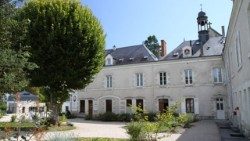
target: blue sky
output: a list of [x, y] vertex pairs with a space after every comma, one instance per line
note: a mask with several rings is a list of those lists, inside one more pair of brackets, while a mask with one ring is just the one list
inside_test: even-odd
[[187, 40], [197, 39], [197, 25], [196, 21], [197, 15], [201, 8], [199, 4], [202, 4], [202, 10], [207, 13], [208, 19], [212, 24], [212, 27], [216, 30], [221, 33], [221, 26], [224, 25], [226, 30], [228, 25], [231, 12], [232, 4], [232, 0], [82, 0], [82, 3], [90, 8], [94, 14], [100, 21], [103, 27], [106, 34], [106, 48], [112, 48], [113, 44], [117, 47], [122, 47], [141, 44], [149, 35], [155, 35], [159, 41], [163, 39], [167, 42], [168, 46], [168, 52], [169, 52], [179, 45], [184, 39]]

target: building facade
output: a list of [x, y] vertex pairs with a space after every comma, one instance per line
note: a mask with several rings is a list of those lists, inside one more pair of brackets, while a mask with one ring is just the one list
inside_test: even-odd
[[44, 117], [45, 115], [46, 106], [45, 103], [40, 103], [37, 96], [25, 91], [21, 92], [20, 91], [19, 95], [9, 95], [7, 99], [7, 113], [13, 113], [17, 114], [18, 117], [25, 116], [23, 117], [30, 118], [30, 120], [35, 113], [41, 115], [39, 116]]
[[223, 59], [225, 64], [226, 72], [226, 80], [228, 95], [228, 100], [230, 109], [229, 116], [234, 125], [239, 127], [246, 135], [250, 136], [250, 39], [250, 0], [233, 0], [233, 7], [232, 11], [229, 25], [228, 29], [226, 42], [223, 55]]
[[84, 90], [78, 90], [70, 96], [70, 106], [69, 108], [71, 112], [83, 115], [94, 115], [107, 112], [120, 113], [131, 113], [131, 106], [141, 106], [145, 112], [161, 112], [169, 106], [179, 102], [178, 113], [192, 113], [204, 119], [224, 119], [228, 118], [228, 105], [226, 101], [227, 97], [226, 88], [224, 82], [224, 66], [222, 58], [222, 51], [225, 39], [223, 33], [221, 34], [214, 30], [210, 25], [205, 12], [202, 11], [198, 13], [197, 21], [198, 27], [198, 40], [183, 41], [176, 49], [166, 55], [166, 42], [162, 40], [160, 52], [161, 57], [157, 58], [143, 45], [139, 45], [127, 47], [119, 48], [114, 47], [113, 49], [106, 50], [105, 66], [95, 77], [92, 83], [87, 86]]

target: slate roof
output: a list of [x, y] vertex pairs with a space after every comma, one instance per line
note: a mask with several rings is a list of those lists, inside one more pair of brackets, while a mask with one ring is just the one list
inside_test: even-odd
[[[220, 55], [222, 54], [224, 39], [225, 41], [225, 37], [222, 36], [222, 35], [212, 28], [209, 28], [209, 37], [208, 41], [204, 44], [202, 45], [204, 54], [203, 55], [203, 56], [207, 56]], [[199, 40], [191, 40], [189, 41], [184, 41], [177, 47], [172, 51], [165, 57], [161, 60], [165, 60], [182, 59], [183, 57], [182, 48], [188, 46], [190, 46], [192, 49], [192, 56], [190, 57], [199, 57], [200, 55], [201, 46]]]
[[[34, 101], [38, 100], [38, 97], [37, 96], [26, 91], [24, 91], [20, 93], [20, 101]], [[8, 101], [15, 101], [16, 97], [15, 99], [15, 95], [10, 95], [7, 100]]]
[[157, 57], [149, 50], [148, 49], [148, 48], [143, 45], [136, 45], [132, 46], [124, 47], [114, 49], [110, 49], [106, 50], [106, 56], [109, 54], [113, 57], [114, 61], [113, 65], [122, 65], [127, 64], [142, 63], [156, 61], [158, 61]]

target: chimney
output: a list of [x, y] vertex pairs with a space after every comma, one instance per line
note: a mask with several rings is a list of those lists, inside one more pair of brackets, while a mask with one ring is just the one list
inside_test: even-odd
[[113, 48], [114, 52], [116, 50], [116, 46], [114, 44]]
[[160, 57], [162, 57], [166, 55], [167, 53], [167, 45], [165, 41], [163, 40], [161, 40], [161, 43], [160, 48], [161, 46], [160, 53]]
[[222, 36], [225, 37], [225, 30], [224, 26], [221, 26], [222, 32]]

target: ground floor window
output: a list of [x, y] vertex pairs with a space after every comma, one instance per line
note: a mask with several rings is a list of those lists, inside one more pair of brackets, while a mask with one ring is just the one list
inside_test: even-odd
[[80, 100], [80, 111], [81, 113], [85, 113], [85, 100]]
[[22, 113], [25, 113], [25, 107], [22, 107]]
[[37, 111], [37, 107], [29, 107], [29, 112], [32, 112], [30, 111], [35, 112]]
[[194, 113], [194, 99], [192, 98], [186, 98], [186, 113]]
[[144, 99], [136, 99], [136, 106], [143, 110], [144, 109], [143, 100]]
[[112, 112], [112, 100], [106, 100], [106, 112]]
[[223, 104], [223, 98], [217, 98], [216, 101], [216, 109], [219, 110], [223, 110], [224, 109]]
[[126, 102], [126, 107], [131, 107], [132, 105], [132, 99], [127, 99]]
[[162, 113], [166, 111], [169, 105], [168, 99], [159, 99], [159, 111]]

